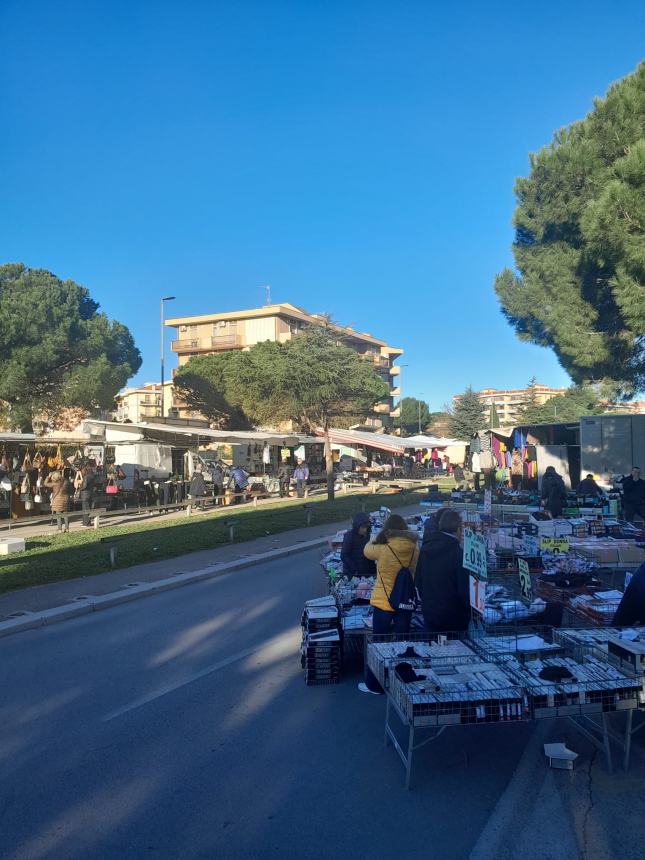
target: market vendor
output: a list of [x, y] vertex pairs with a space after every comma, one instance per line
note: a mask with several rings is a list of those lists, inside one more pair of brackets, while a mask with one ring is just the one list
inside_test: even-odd
[[603, 496], [603, 492], [596, 482], [592, 474], [588, 473], [585, 477], [579, 484], [576, 492], [578, 496], [594, 496], [601, 497]]
[[567, 496], [566, 488], [562, 477], [558, 474], [553, 466], [548, 466], [545, 471], [542, 481], [542, 501], [544, 506], [554, 519], [561, 516], [562, 512]]
[[365, 557], [364, 549], [370, 538], [371, 522], [368, 513], [360, 512], [354, 516], [351, 527], [344, 535], [341, 552], [341, 559], [343, 567], [343, 574], [348, 577], [370, 577], [376, 575], [376, 566], [374, 561]]
[[620, 627], [645, 624], [645, 562], [634, 573], [626, 589], [613, 619], [613, 626]]
[[622, 483], [625, 518], [632, 523], [637, 514], [641, 519], [645, 520], [645, 482], [641, 477], [641, 469], [637, 466], [633, 466], [630, 475], [624, 479]]

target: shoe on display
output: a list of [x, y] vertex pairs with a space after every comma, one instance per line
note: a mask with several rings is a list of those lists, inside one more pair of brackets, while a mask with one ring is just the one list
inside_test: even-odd
[[375, 695], [381, 695], [381, 693], [371, 690], [368, 687], [364, 682], [362, 682], [358, 684], [358, 690], [364, 693]]

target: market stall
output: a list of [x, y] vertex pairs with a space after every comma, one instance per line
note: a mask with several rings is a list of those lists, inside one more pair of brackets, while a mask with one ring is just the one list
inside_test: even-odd
[[[496, 516], [489, 505], [448, 503], [460, 509], [465, 528], [464, 564], [471, 572], [471, 624], [467, 634], [426, 634], [419, 613], [414, 614], [410, 632], [403, 641], [372, 635], [370, 599], [374, 579], [344, 576], [339, 552], [343, 533], [335, 535], [322, 562], [328, 595], [323, 598], [327, 637], [334, 637], [333, 671], [306, 676], [320, 683], [340, 683], [346, 655], [361, 654], [386, 693], [385, 733], [404, 763], [409, 788], [415, 751], [451, 726], [476, 725], [565, 717], [605, 754], [608, 770], [612, 771], [612, 746], [618, 746], [628, 767], [632, 734], [642, 726], [634, 723], [634, 712], [645, 709], [645, 629], [617, 630], [610, 624], [633, 570], [645, 561], [645, 533], [614, 518], [600, 506], [579, 508], [556, 520], [541, 513], [536, 505], [509, 513], [508, 522]], [[408, 519], [408, 525], [421, 538], [427, 513]], [[385, 508], [371, 513], [372, 528], [378, 531], [389, 512]], [[303, 661], [317, 658], [303, 626]], [[407, 733], [407, 744], [400, 744], [393, 722], [398, 721]], [[475, 544], [481, 548], [481, 558], [469, 564], [466, 556]]]

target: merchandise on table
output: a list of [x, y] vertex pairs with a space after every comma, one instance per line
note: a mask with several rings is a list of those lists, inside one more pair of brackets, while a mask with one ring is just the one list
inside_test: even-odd
[[569, 600], [569, 605], [572, 610], [597, 625], [611, 625], [623, 595], [620, 591], [614, 590], [598, 591], [593, 594], [584, 594], [573, 597]]
[[374, 641], [367, 646], [367, 664], [383, 688], [387, 687], [391, 668], [401, 662], [405, 662], [415, 667], [446, 665], [450, 663], [477, 659], [474, 651], [462, 641], [458, 639], [447, 640], [444, 635], [436, 640], [428, 642], [424, 641]]
[[472, 635], [470, 639], [476, 651], [488, 659], [501, 659], [513, 655], [524, 660], [538, 658], [543, 654], [563, 651], [563, 646], [556, 642], [551, 642], [536, 633], [525, 633], [527, 634], [504, 635], [482, 635], [478, 634]]
[[401, 713], [412, 727], [423, 727], [486, 723], [521, 720], [523, 716], [523, 694], [521, 688], [499, 665], [475, 659], [468, 663], [459, 663], [428, 669], [416, 673], [420, 679], [405, 683], [398, 671], [390, 672], [390, 693]]
[[590, 653], [580, 653], [575, 656], [553, 656], [524, 662], [512, 657], [503, 665], [526, 691], [527, 703], [530, 715], [536, 718], [636, 709], [642, 683], [637, 679], [628, 677], [616, 667]]

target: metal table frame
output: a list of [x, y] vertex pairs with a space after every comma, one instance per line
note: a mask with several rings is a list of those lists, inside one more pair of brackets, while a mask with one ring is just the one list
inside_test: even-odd
[[[415, 727], [401, 710], [389, 689], [385, 689], [386, 703], [384, 742], [385, 746], [393, 745], [405, 768], [405, 788], [410, 791], [414, 754], [417, 750], [440, 737], [449, 726], [431, 727]], [[635, 709], [625, 710], [626, 718], [624, 737], [611, 729], [609, 718], [613, 712], [602, 712], [600, 724], [589, 715], [575, 715], [548, 717], [544, 719], [568, 719], [572, 725], [598, 749], [605, 754], [608, 772], [613, 775], [613, 766], [610, 741], [616, 743], [623, 752], [623, 769], [627, 770], [629, 766], [631, 747], [631, 736], [645, 726], [645, 720], [633, 729], [633, 716]], [[402, 725], [408, 728], [407, 749], [403, 749], [391, 727], [390, 716], [392, 711], [397, 715]], [[433, 735], [415, 744], [415, 736], [418, 731], [434, 731]]]

